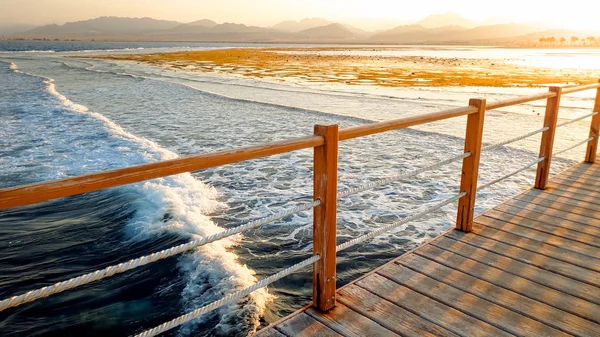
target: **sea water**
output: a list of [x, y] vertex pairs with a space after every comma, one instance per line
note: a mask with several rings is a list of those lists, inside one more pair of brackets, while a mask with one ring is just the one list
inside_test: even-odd
[[[346, 127], [466, 105], [470, 97], [484, 96], [492, 100], [541, 91], [545, 88], [383, 88], [249, 79], [223, 75], [173, 71], [135, 63], [64, 57], [98, 52], [144, 52], [228, 47], [220, 44], [156, 44], [30, 43], [2, 41], [0, 57], [0, 187], [3, 188], [267, 142], [311, 134], [314, 124], [336, 124]], [[312, 198], [312, 150], [301, 151], [148, 181], [0, 212], [0, 298], [7, 297], [215, 233], [294, 206]], [[242, 288], [310, 256], [312, 249], [312, 213], [303, 212], [236, 236], [151, 265], [0, 313], [1, 336], [129, 335], [165, 322]], [[340, 143], [339, 188], [343, 189], [424, 166], [462, 153], [465, 117]], [[460, 162], [418, 177], [346, 198], [339, 201], [338, 242], [343, 242], [407, 216], [458, 193]], [[174, 336], [244, 336], [309, 302], [311, 295], [311, 271], [306, 269], [253, 294], [243, 301], [224, 307], [166, 334]], [[451, 205], [338, 255], [338, 287], [452, 226], [457, 207]], [[545, 101], [487, 112], [484, 142], [489, 144], [541, 128]], [[539, 136], [483, 154], [479, 178], [483, 183], [531, 163], [537, 156]], [[481, 212], [531, 186], [535, 172], [530, 170], [478, 193], [477, 212]], [[564, 98], [560, 118], [569, 119], [590, 113], [593, 102], [593, 92]], [[559, 130], [556, 142], [557, 151], [588, 137], [589, 119]], [[584, 146], [553, 160], [553, 172], [557, 172], [583, 159]]]

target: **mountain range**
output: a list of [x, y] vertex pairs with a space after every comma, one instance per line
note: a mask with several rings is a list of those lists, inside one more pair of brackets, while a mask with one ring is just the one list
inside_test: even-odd
[[[374, 32], [368, 32], [350, 25], [334, 22], [319, 18], [309, 18], [299, 21], [284, 21], [270, 27], [262, 27], [233, 23], [219, 23], [206, 19], [185, 23], [147, 18], [102, 17], [88, 20], [68, 23], [61, 25], [52, 24], [31, 29], [25, 29], [15, 36], [22, 38], [29, 38], [131, 41], [187, 41], [210, 42], [264, 42], [317, 43], [362, 43], [387, 44], [506, 44], [512, 41], [527, 41], [551, 32], [550, 27], [539, 24], [518, 24], [514, 23], [494, 24], [480, 24], [454, 13], [431, 15], [413, 24], [402, 25], [386, 30]], [[565, 36], [591, 33], [561, 30]]]

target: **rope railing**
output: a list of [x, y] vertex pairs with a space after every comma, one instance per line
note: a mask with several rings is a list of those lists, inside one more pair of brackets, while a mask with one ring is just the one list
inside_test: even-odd
[[532, 167], [545, 160], [545, 157], [539, 157], [538, 159], [520, 169], [508, 174], [496, 179], [490, 181], [482, 185], [478, 186], [477, 191], [479, 191], [491, 186], [499, 182], [511, 177], [524, 171]]
[[211, 235], [201, 239], [192, 241], [147, 255], [139, 257], [117, 265], [113, 265], [105, 268], [34, 290], [0, 301], [0, 312], [6, 309], [13, 307], [55, 294], [59, 293], [118, 274], [183, 253], [204, 245], [247, 231], [300, 212], [309, 210], [320, 205], [321, 200], [316, 200], [309, 203], [302, 204], [281, 212], [275, 213], [269, 216], [249, 222], [245, 224]]
[[457, 195], [453, 197], [447, 199], [435, 205], [413, 215], [407, 217], [401, 220], [388, 225], [384, 226], [373, 231], [358, 237], [350, 240], [339, 245], [336, 248], [338, 252], [342, 251], [348, 248], [373, 238], [393, 229], [418, 219], [428, 214], [439, 210], [443, 207], [458, 200], [466, 195], [466, 192], [462, 192]]
[[248, 287], [226, 296], [218, 300], [172, 320], [164, 323], [156, 327], [135, 335], [135, 337], [152, 337], [167, 331], [197, 318], [209, 312], [228, 304], [236, 302], [255, 291], [267, 286], [272, 283], [300, 270], [316, 262], [320, 259], [320, 255], [314, 255], [314, 256], [287, 268], [256, 283]]
[[539, 129], [523, 135], [498, 143], [489, 145], [481, 148], [482, 152], [491, 150], [510, 144], [527, 138], [546, 131], [549, 130], [549, 127], [544, 127]]
[[[552, 118], [551, 126], [562, 127], [596, 115], [600, 101], [600, 91], [596, 98], [595, 108], [596, 112], [557, 124], [556, 120], [560, 103], [561, 88], [552, 87], [550, 92], [493, 102], [487, 105], [483, 99], [471, 99], [469, 106], [354, 127], [338, 131], [337, 126], [333, 125], [335, 131], [258, 146], [235, 149], [105, 172], [12, 188], [0, 189], [0, 210], [108, 188], [170, 175], [250, 160], [307, 148], [327, 147], [319, 166], [315, 154], [315, 167], [323, 167], [330, 163], [337, 163], [337, 147], [337, 142], [460, 116], [469, 115], [465, 147], [471, 151], [414, 170], [398, 173], [341, 191], [324, 186], [327, 193], [316, 196], [321, 198], [223, 231], [218, 233], [88, 273], [0, 301], [0, 312], [27, 303], [144, 266], [247, 231], [277, 220], [333, 202], [334, 211], [321, 214], [326, 220], [315, 218], [315, 230], [319, 229], [322, 236], [333, 232], [334, 243], [336, 234], [334, 230], [327, 231], [329, 224], [335, 224], [335, 198], [343, 198], [398, 181], [405, 180], [469, 157], [479, 151], [490, 151], [547, 131], [550, 137], [542, 137], [542, 148], [547, 157], [541, 157], [518, 170], [487, 182], [478, 187], [477, 192], [533, 167], [551, 156], [555, 129], [548, 126], [498, 143], [480, 147], [483, 130], [483, 116], [486, 111], [503, 107], [548, 98], [546, 118]], [[155, 336], [186, 323], [223, 306], [238, 302], [255, 291], [265, 287], [320, 260], [322, 256], [327, 259], [322, 265], [335, 265], [335, 255], [323, 248], [314, 252], [313, 256], [247, 287], [226, 295], [208, 304], [139, 334], [135, 337], [146, 337]], [[475, 202], [476, 192], [468, 185], [461, 181], [461, 192], [413, 214], [337, 245], [335, 249], [339, 252], [372, 239], [382, 234], [422, 218], [455, 202]], [[478, 159], [463, 163], [463, 180], [471, 182], [470, 177], [477, 177]], [[600, 84], [565, 89], [563, 93], [599, 88]], [[598, 144], [594, 141], [588, 150], [594, 157], [586, 155], [588, 162], [594, 162]], [[594, 140], [590, 138], [555, 153], [559, 155]], [[322, 175], [315, 174], [315, 186], [320, 187], [317, 183], [323, 175], [327, 179], [331, 167], [327, 166]], [[459, 219], [473, 219], [472, 212], [461, 214], [466, 207], [459, 207]], [[457, 222], [457, 228], [469, 232], [471, 227]], [[598, 122], [595, 117], [592, 121], [592, 131], [598, 130]], [[548, 177], [549, 164], [539, 170]], [[536, 187], [544, 189], [545, 184], [536, 179]], [[331, 308], [322, 308], [317, 303], [316, 308], [325, 311]], [[324, 273], [329, 273], [331, 268], [323, 268]], [[314, 275], [322, 275], [318, 270]], [[335, 293], [335, 281], [332, 289]]]
[[567, 121], [557, 124], [556, 128], [561, 127], [577, 122], [587, 118], [592, 117], [598, 114], [598, 112], [593, 112], [593, 113], [582, 116], [577, 118], [571, 119]]
[[588, 143], [595, 139], [593, 138], [595, 137], [589, 137], [589, 138], [583, 141], [577, 143], [569, 147], [559, 151], [553, 154], [556, 156], [560, 155], [571, 150], [580, 146]]
[[358, 187], [352, 188], [338, 192], [337, 197], [339, 198], [343, 198], [351, 195], [356, 194], [375, 188], [386, 185], [393, 182], [410, 178], [414, 177], [422, 173], [443, 167], [443, 166], [468, 157], [472, 154], [467, 152], [427, 166], [414, 170], [408, 172], [395, 174], [389, 177], [383, 178], [370, 182]]

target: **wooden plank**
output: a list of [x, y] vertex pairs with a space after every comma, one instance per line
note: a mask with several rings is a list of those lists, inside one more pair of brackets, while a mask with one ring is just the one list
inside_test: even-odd
[[491, 219], [484, 216], [477, 218], [477, 223], [493, 228], [508, 232], [528, 238], [567, 249], [589, 257], [600, 258], [600, 250], [593, 246], [554, 235], [528, 228], [497, 220], [493, 221], [486, 219]]
[[[525, 249], [579, 266], [588, 269], [600, 272], [600, 259], [591, 259], [584, 255], [558, 247], [507, 232], [484, 226], [483, 226], [474, 223], [473, 232], [479, 236], [485, 237]], [[460, 233], [454, 232], [447, 235], [449, 237], [456, 237], [460, 236]]]
[[[475, 260], [502, 270], [507, 273], [519, 276], [542, 285], [544, 285], [563, 292], [600, 305], [600, 293], [597, 287], [533, 266], [515, 260], [498, 254], [481, 249], [474, 248], [462, 242], [457, 241], [451, 246], [438, 246], [438, 242], [436, 241], [427, 247], [427, 251], [431, 251], [436, 247], [443, 251], [447, 251], [452, 252], [463, 257]], [[418, 253], [422, 252], [419, 249]]]
[[460, 284], [466, 292], [484, 299], [509, 309], [529, 318], [536, 320], [560, 330], [578, 336], [600, 336], [600, 325], [594, 323], [585, 319], [565, 312], [547, 304], [528, 298], [510, 290], [499, 287], [494, 284], [487, 282], [413, 254], [397, 262], [402, 265], [413, 270], [426, 275], [440, 282], [451, 285], [456, 284]]
[[538, 164], [534, 188], [545, 189], [548, 181], [551, 163], [558, 116], [562, 91], [562, 87], [555, 86], [549, 88], [549, 91], [555, 93], [556, 95], [547, 99], [544, 122], [544, 127], [548, 127], [549, 129], [542, 133], [542, 136], [540, 145], [539, 158], [545, 157], [543, 158], [545, 159]]
[[[593, 163], [596, 161], [596, 157], [598, 148], [598, 140], [600, 137], [600, 113], [592, 117], [590, 129], [589, 137], [595, 137], [592, 141], [588, 143], [586, 151], [585, 161], [589, 163]], [[593, 112], [600, 112], [600, 86], [596, 92], [595, 102]]]
[[84, 193], [143, 181], [162, 177], [245, 161], [322, 145], [324, 141], [322, 137], [316, 136], [310, 136], [265, 144], [257, 146], [245, 147], [164, 161], [91, 174], [58, 180], [8, 188], [0, 190], [0, 210]]
[[327, 126], [315, 125], [315, 135], [323, 137], [325, 141], [324, 145], [314, 148], [314, 200], [320, 200], [321, 204], [313, 209], [313, 254], [321, 257], [313, 266], [313, 305], [321, 311], [331, 310], [335, 306], [336, 286], [336, 261], [337, 187], [338, 155], [338, 125], [331, 125]]
[[508, 202], [494, 208], [501, 211], [510, 213], [517, 212], [521, 215], [526, 214], [529, 212], [542, 213], [549, 217], [557, 219], [557, 221], [561, 221], [566, 220], [589, 225], [595, 227], [600, 227], [600, 220], [583, 215], [573, 213], [566, 211], [548, 208], [544, 206], [526, 203], [509, 204]]
[[467, 106], [429, 113], [419, 114], [392, 120], [358, 126], [347, 128], [340, 130], [340, 141], [348, 140], [353, 138], [362, 137], [370, 135], [409, 127], [433, 122], [466, 115], [476, 113], [477, 109], [471, 106]]
[[526, 202], [518, 200], [509, 200], [503, 204], [509, 206], [515, 205], [523, 207], [528, 205], [533, 206], [529, 209], [540, 211], [547, 210], [556, 210], [587, 217], [595, 219], [600, 221], [600, 212], [584, 208], [551, 201], [552, 200], [538, 200], [534, 202]]
[[600, 228], [591, 226], [587, 226], [583, 224], [567, 220], [550, 217], [542, 213], [524, 210], [519, 210], [513, 207], [508, 207], [502, 205], [485, 212], [485, 216], [491, 217], [505, 222], [518, 223], [524, 226], [532, 228], [537, 228], [537, 225], [547, 227], [550, 229], [558, 227], [560, 228], [564, 228], [597, 237], [596, 240], [600, 240]]
[[598, 174], [592, 175], [587, 176], [583, 175], [572, 176], [560, 175], [556, 177], [552, 180], [556, 182], [569, 183], [577, 183], [584, 184], [580, 187], [584, 187], [587, 189], [591, 189], [592, 191], [597, 190], [594, 188], [600, 186], [600, 182], [598, 182]]
[[457, 235], [449, 235], [435, 242], [437, 247], [453, 247], [457, 240], [468, 244], [477, 249], [481, 248], [494, 253], [546, 270], [583, 282], [600, 287], [600, 273], [587, 269], [559, 260], [523, 249], [519, 247], [513, 246], [491, 239], [476, 235], [465, 236]]
[[[600, 323], [600, 318], [597, 313], [600, 311], [600, 305], [586, 299], [582, 299], [563, 292], [562, 289], [557, 290], [544, 284], [540, 284], [520, 276], [506, 272], [500, 268], [493, 265], [489, 265], [434, 246], [428, 246], [415, 252], [415, 254], [436, 262], [452, 269], [457, 270], [474, 277], [491, 283], [518, 293], [522, 295], [550, 305], [583, 318]], [[600, 303], [600, 296], [596, 291], [591, 299]], [[560, 283], [553, 283], [552, 286], [558, 286], [563, 285]]]
[[491, 110], [509, 106], [516, 105], [533, 101], [554, 97], [556, 96], [556, 93], [550, 92], [545, 92], [529, 96], [522, 96], [495, 101], [488, 104], [487, 110]]
[[401, 285], [378, 274], [373, 274], [367, 278], [360, 280], [356, 284], [367, 290], [400, 306], [420, 316], [461, 336], [495, 336], [513, 336], [506, 332], [460, 311], [441, 303]]
[[484, 225], [492, 219], [498, 221], [515, 225], [562, 237], [568, 239], [596, 247], [600, 248], [600, 237], [591, 235], [578, 231], [572, 230], [568, 225], [562, 226], [560, 220], [556, 221], [555, 224], [546, 224], [540, 221], [537, 222], [534, 220], [508, 215], [506, 218], [510, 220], [499, 219], [493, 215], [493, 212], [487, 212], [482, 216], [478, 218], [478, 222]]
[[464, 148], [464, 153], [470, 153], [471, 155], [463, 159], [460, 189], [461, 192], [466, 192], [466, 195], [458, 201], [458, 207], [456, 228], [465, 232], [470, 232], [473, 221], [474, 213], [474, 208], [477, 190], [478, 173], [480, 161], [484, 120], [486, 108], [486, 99], [471, 99], [468, 105], [477, 107], [477, 113], [468, 115]]
[[[486, 322], [512, 334], [524, 336], [567, 336], [569, 335], [537, 321], [521, 315], [513, 311], [449, 285], [437, 281], [425, 275], [413, 271], [405, 267], [395, 264], [388, 264], [378, 272], [380, 274], [411, 289], [461, 311], [469, 314], [478, 319]], [[462, 287], [464, 285], [458, 284], [456, 286]]]
[[287, 337], [287, 336], [278, 331], [273, 327], [269, 327], [258, 331], [255, 335], [254, 333], [253, 337]]
[[544, 191], [551, 193], [555, 195], [561, 195], [575, 199], [580, 200], [586, 200], [593, 199], [592, 203], [596, 204], [600, 204], [599, 195], [600, 195], [597, 191], [581, 189], [571, 186], [572, 185], [557, 184], [552, 181], [550, 183], [551, 185]]
[[418, 316], [389, 301], [374, 294], [356, 285], [350, 285], [339, 292], [339, 301], [348, 307], [376, 322], [382, 326], [397, 333], [402, 336], [412, 337], [429, 336], [458, 336], [450, 331]]
[[322, 313], [313, 308], [306, 309], [306, 313], [313, 318], [327, 326], [338, 333], [345, 336], [399, 336], [399, 335], [362, 315], [354, 311], [339, 302], [334, 309], [326, 313]]
[[535, 192], [540, 192], [538, 193], [528, 193], [520, 195], [514, 198], [514, 200], [519, 200], [534, 203], [544, 200], [551, 201], [563, 204], [587, 208], [595, 211], [600, 210], [600, 200], [592, 196], [580, 193], [566, 193], [562, 191], [558, 192], [554, 188], [549, 191], [533, 190]]
[[566, 177], [575, 177], [584, 176], [586, 177], [598, 175], [600, 172], [600, 168], [596, 165], [589, 163], [584, 162], [573, 166], [559, 173], [549, 181], [552, 181], [554, 178], [563, 176]]
[[562, 177], [556, 177], [552, 182], [552, 184], [561, 185], [565, 185], [569, 186], [574, 187], [581, 190], [588, 191], [597, 192], [600, 186], [593, 181], [588, 181], [581, 179], [576, 180]]
[[595, 195], [586, 193], [566, 191], [550, 185], [546, 190], [533, 190], [530, 192], [514, 198], [525, 201], [531, 199], [533, 203], [540, 199], [548, 198], [550, 200], [561, 203], [578, 206], [585, 206], [585, 208], [593, 209], [595, 210], [600, 209], [600, 195], [596, 194]]
[[279, 330], [287, 336], [294, 337], [307, 337], [312, 336], [335, 337], [340, 337], [342, 336], [318, 321], [304, 313], [300, 313], [284, 321], [277, 325], [277, 329]]

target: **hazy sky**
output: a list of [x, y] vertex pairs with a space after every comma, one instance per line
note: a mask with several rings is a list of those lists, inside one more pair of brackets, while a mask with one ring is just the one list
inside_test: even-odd
[[149, 17], [187, 22], [207, 18], [220, 22], [231, 22], [267, 26], [275, 24], [283, 20], [297, 20], [308, 17], [320, 17], [335, 21], [341, 21], [367, 29], [380, 28], [393, 22], [408, 21], [416, 21], [430, 14], [452, 11], [474, 20], [482, 21], [491, 17], [502, 17], [504, 21], [538, 21], [555, 22], [559, 26], [565, 26], [569, 28], [600, 28], [598, 0], [570, 0], [566, 2], [547, 0], [501, 0], [497, 1], [475, 0], [419, 0], [413, 1], [391, 0], [188, 0], [0, 0], [0, 24], [25, 23], [37, 24], [60, 23], [81, 20], [103, 16]]

